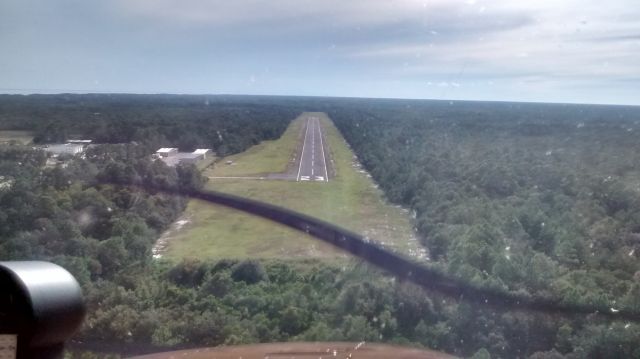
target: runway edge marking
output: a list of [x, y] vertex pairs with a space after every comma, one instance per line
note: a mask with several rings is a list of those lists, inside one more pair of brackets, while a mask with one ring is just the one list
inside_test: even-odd
[[298, 175], [297, 173], [296, 181], [300, 181], [300, 174], [302, 163], [303, 158], [304, 154], [304, 150], [306, 143], [309, 126], [309, 120], [307, 117], [305, 133], [303, 141], [303, 145], [301, 153], [300, 152], [299, 164]]
[[328, 183], [329, 179], [329, 178], [327, 170], [326, 161], [324, 150], [324, 148], [322, 136], [322, 131], [319, 120], [317, 120], [318, 122], [318, 126], [320, 134], [321, 148], [322, 153], [323, 161], [325, 172], [325, 178]]

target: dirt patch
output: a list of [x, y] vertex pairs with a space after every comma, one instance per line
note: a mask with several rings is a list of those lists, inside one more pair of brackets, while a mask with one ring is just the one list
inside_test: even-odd
[[196, 359], [212, 358], [221, 359], [235, 359], [239, 358], [248, 359], [291, 359], [298, 358], [302, 359], [313, 358], [327, 359], [332, 358], [371, 359], [386, 359], [390, 358], [405, 359], [447, 359], [456, 357], [440, 352], [382, 344], [334, 342], [318, 342], [314, 343], [304, 342], [290, 343], [277, 343], [194, 349], [145, 355], [135, 358], [156, 359], [166, 359], [173, 358]]
[[171, 239], [173, 239], [178, 232], [183, 229], [183, 227], [191, 222], [190, 218], [185, 217], [181, 217], [172, 224], [169, 229], [164, 232], [152, 247], [152, 258], [157, 259], [162, 258], [163, 255]]

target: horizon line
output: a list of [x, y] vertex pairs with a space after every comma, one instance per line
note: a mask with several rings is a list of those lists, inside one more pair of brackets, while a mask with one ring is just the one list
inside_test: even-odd
[[395, 100], [418, 101], [457, 102], [480, 102], [503, 103], [534, 104], [575, 105], [614, 106], [639, 107], [640, 103], [636, 104], [624, 103], [573, 102], [551, 101], [521, 100], [493, 100], [471, 99], [444, 99], [409, 97], [381, 97], [359, 96], [317, 95], [266, 94], [260, 93], [253, 94], [249, 93], [225, 93], [171, 92], [132, 92], [83, 90], [63, 89], [35, 89], [5, 88], [0, 91], [16, 91], [14, 92], [0, 92], [0, 96], [36, 96], [77, 95], [122, 95], [145, 96], [217, 96], [260, 97], [287, 97], [310, 98], [351, 99], [374, 100]]

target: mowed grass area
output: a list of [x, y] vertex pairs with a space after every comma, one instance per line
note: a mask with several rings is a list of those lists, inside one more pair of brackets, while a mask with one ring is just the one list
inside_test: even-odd
[[208, 157], [203, 160], [199, 161], [196, 166], [200, 171], [204, 170], [210, 166], [214, 164], [214, 163], [217, 159], [215, 156], [211, 155], [208, 156]]
[[[229, 156], [222, 159], [214, 169], [211, 168], [204, 172], [204, 176], [256, 176], [269, 173], [280, 173], [286, 171], [288, 163], [291, 161], [299, 139], [300, 130], [304, 124], [304, 119], [301, 115], [291, 123], [283, 135], [279, 139], [271, 141], [264, 141], [257, 145], [253, 146], [246, 151], [239, 154]], [[232, 165], [224, 164], [228, 161], [233, 161]]]
[[194, 258], [283, 258], [294, 257], [298, 258], [335, 257], [338, 252], [327, 244], [315, 240], [288, 227], [276, 224], [268, 220], [224, 207], [210, 204], [199, 200], [191, 200], [184, 216], [188, 223], [176, 234], [170, 238], [166, 256], [171, 259]]
[[[280, 139], [259, 145], [270, 156], [269, 160], [280, 166], [288, 161], [297, 144], [298, 136], [305, 117], [311, 115], [320, 117], [330, 153], [337, 175], [328, 182], [301, 182], [277, 180], [253, 180], [219, 179], [210, 180], [207, 185], [208, 189], [234, 194], [267, 202], [311, 215], [360, 233], [393, 249], [409, 255], [416, 255], [423, 249], [415, 237], [408, 215], [405, 210], [385, 203], [381, 190], [376, 188], [370, 178], [355, 167], [353, 154], [332, 122], [322, 113], [306, 113], [295, 121]], [[171, 240], [165, 256], [170, 259], [193, 258], [312, 258], [343, 257], [342, 253], [332, 247], [299, 232], [254, 216], [248, 215], [225, 207], [206, 204], [192, 200], [183, 216], [190, 222]], [[246, 160], [260, 162], [260, 152], [252, 148], [247, 152], [233, 156], [239, 163]], [[210, 176], [240, 176], [238, 172], [231, 173], [223, 164], [207, 171]], [[281, 167], [273, 167], [270, 171], [265, 165], [260, 171], [272, 172], [281, 171]], [[277, 153], [281, 156], [277, 160], [272, 156]], [[274, 151], [270, 146], [278, 147], [279, 151]], [[253, 174], [248, 170], [243, 175]]]
[[34, 137], [31, 131], [26, 131], [2, 130], [0, 130], [0, 143], [7, 143], [13, 141], [15, 141], [25, 145], [31, 143]]

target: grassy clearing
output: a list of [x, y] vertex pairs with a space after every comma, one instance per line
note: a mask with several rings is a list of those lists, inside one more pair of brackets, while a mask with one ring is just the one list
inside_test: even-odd
[[170, 245], [166, 254], [167, 258], [177, 259], [186, 258], [282, 258], [291, 256], [298, 257], [328, 257], [335, 256], [337, 251], [326, 244], [320, 242], [287, 227], [275, 224], [268, 220], [224, 207], [212, 205], [198, 200], [193, 200], [189, 204], [183, 218], [189, 221], [170, 241]]
[[[337, 175], [328, 182], [263, 181], [220, 179], [210, 180], [207, 185], [209, 189], [235, 194], [263, 201], [305, 213], [328, 221], [363, 234], [400, 252], [408, 254], [417, 254], [421, 247], [415, 238], [407, 212], [384, 202], [382, 193], [365, 174], [358, 171], [354, 166], [353, 154], [331, 121], [323, 114], [314, 113], [321, 119]], [[171, 242], [166, 254], [168, 258], [194, 257], [199, 258], [281, 258], [334, 257], [337, 251], [296, 231], [272, 223], [262, 219], [222, 207], [192, 201], [185, 214], [191, 221]], [[262, 164], [261, 171], [274, 172], [289, 159], [291, 153], [296, 147], [302, 120], [309, 114], [305, 114], [292, 124], [281, 139], [260, 145], [262, 150], [268, 154], [273, 168]], [[260, 164], [260, 151], [253, 148], [245, 153], [234, 156], [239, 161], [249, 161]], [[249, 170], [231, 174], [227, 168], [219, 166], [206, 172], [211, 176], [235, 176], [252, 174]], [[278, 147], [278, 151], [272, 150], [270, 146]]]
[[[208, 169], [204, 174], [206, 176], [253, 176], [270, 173], [276, 173], [285, 172], [288, 164], [292, 159], [298, 140], [300, 130], [304, 123], [302, 115], [291, 123], [281, 138], [271, 141], [264, 141], [242, 153], [226, 157], [213, 168]], [[228, 160], [233, 161], [233, 165], [225, 165]]]
[[0, 133], [0, 143], [4, 143], [14, 141], [18, 142], [25, 145], [31, 143], [33, 139], [33, 134], [29, 131], [20, 131], [6, 130], [2, 130]]
[[212, 166], [217, 159], [215, 156], [211, 155], [209, 155], [206, 159], [202, 160], [197, 163], [197, 168], [202, 171], [211, 166]]

